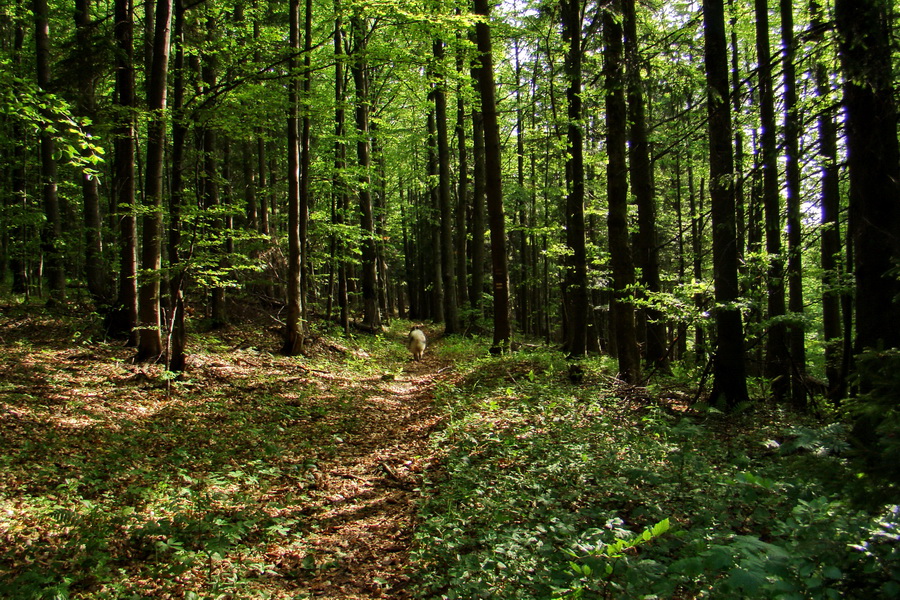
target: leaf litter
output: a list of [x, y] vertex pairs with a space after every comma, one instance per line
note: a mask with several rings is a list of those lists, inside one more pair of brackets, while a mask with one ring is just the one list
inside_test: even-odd
[[12, 598], [63, 592], [71, 598], [112, 598], [131, 595], [165, 598], [412, 598], [409, 556], [422, 477], [439, 468], [428, 438], [441, 419], [432, 406], [432, 388], [447, 375], [446, 365], [430, 351], [422, 363], [412, 363], [400, 336], [389, 333], [365, 352], [319, 337], [306, 357], [288, 358], [268, 351], [279, 343], [262, 325], [191, 334], [188, 372], [178, 382], [167, 382], [164, 365], [132, 365], [133, 350], [116, 343], [91, 341], [90, 326], [73, 315], [33, 314], [20, 307], [3, 307], [0, 326], [0, 596]]

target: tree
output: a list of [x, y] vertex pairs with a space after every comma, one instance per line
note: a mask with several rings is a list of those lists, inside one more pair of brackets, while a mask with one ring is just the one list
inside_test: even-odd
[[492, 287], [493, 297], [493, 351], [499, 351], [511, 342], [512, 330], [510, 318], [509, 277], [506, 248], [506, 239], [503, 200], [500, 134], [496, 106], [491, 33], [489, 21], [490, 11], [487, 0], [474, 0], [475, 14], [483, 18], [476, 23], [476, 36], [479, 59], [478, 80], [484, 129], [485, 189], [491, 244]]
[[[85, 272], [88, 289], [95, 303], [100, 306], [106, 306], [110, 301], [109, 294], [110, 283], [102, 243], [102, 222], [100, 206], [99, 179], [90, 168], [83, 168], [81, 178], [84, 214], [85, 254]], [[80, 62], [81, 88], [79, 92], [79, 113], [91, 119], [96, 119], [96, 109], [95, 86], [98, 77], [93, 44], [93, 34], [94, 24], [91, 17], [91, 0], [76, 0], [75, 13], [76, 39]], [[90, 146], [85, 151], [85, 159], [90, 166], [98, 160]]]
[[566, 171], [568, 193], [566, 201], [565, 215], [567, 256], [565, 272], [565, 314], [566, 344], [570, 357], [581, 357], [587, 353], [588, 296], [584, 209], [585, 185], [583, 148], [582, 113], [582, 60], [583, 56], [582, 5], [581, 0], [562, 0], [561, 5], [561, 16], [563, 24], [563, 38], [567, 44], [565, 62], [567, 81], [566, 97], [568, 105], [567, 142], [568, 157]]
[[704, 61], [707, 79], [707, 99], [711, 211], [713, 234], [713, 258], [715, 289], [716, 348], [713, 367], [714, 382], [711, 399], [731, 409], [748, 400], [744, 354], [744, 336], [740, 310], [736, 303], [738, 299], [737, 241], [735, 219], [731, 116], [728, 98], [728, 71], [723, 0], [703, 0], [704, 43]]
[[146, 173], [141, 261], [143, 274], [139, 287], [139, 327], [137, 357], [139, 361], [157, 360], [163, 350], [161, 331], [160, 304], [160, 289], [163, 224], [162, 203], [165, 147], [167, 80], [170, 45], [170, 25], [173, 0], [157, 0], [153, 42], [153, 54], [147, 92], [147, 103], [150, 114], [147, 135]]
[[[612, 270], [612, 286], [611, 317], [614, 323], [619, 371], [619, 376], [625, 381], [635, 383], [640, 380], [640, 358], [637, 341], [633, 306], [631, 298], [635, 277], [629, 241], [627, 196], [628, 191], [626, 155], [627, 123], [625, 92], [623, 33], [621, 24], [611, 11], [605, 11], [603, 20], [604, 50], [604, 68], [606, 93], [607, 149], [609, 160], [607, 168], [608, 222], [610, 259]], [[621, 0], [614, 0], [614, 6], [621, 9]]]
[[[830, 397], [836, 401], [844, 396], [845, 380], [842, 364], [840, 341], [842, 336], [841, 325], [840, 259], [841, 249], [841, 234], [839, 218], [840, 208], [840, 189], [837, 144], [837, 128], [835, 124], [835, 107], [831, 100], [831, 89], [828, 70], [821, 48], [816, 54], [815, 75], [817, 95], [824, 104], [820, 109], [818, 120], [819, 150], [821, 169], [821, 254], [820, 263], [823, 271], [822, 292], [822, 320], [825, 345], [825, 371]], [[822, 45], [824, 30], [822, 7], [817, 0], [810, 0], [811, 25], [810, 32], [818, 48]]]
[[805, 327], [802, 316], [804, 310], [802, 272], [802, 236], [800, 150], [799, 146], [800, 124], [795, 64], [796, 44], [794, 35], [793, 0], [780, 0], [783, 58], [783, 78], [785, 113], [784, 133], [786, 185], [788, 249], [787, 266], [791, 319], [789, 328], [791, 397], [793, 403], [802, 406], [806, 400], [806, 366]]
[[355, 87], [357, 142], [357, 161], [360, 170], [358, 188], [362, 236], [362, 290], [364, 315], [363, 320], [365, 328], [373, 332], [380, 330], [382, 325], [377, 292], [377, 257], [375, 241], [375, 225], [370, 173], [371, 165], [371, 144], [369, 128], [369, 117], [370, 107], [367, 47], [369, 30], [366, 18], [357, 7], [352, 19], [353, 47], [351, 69]]
[[435, 38], [432, 45], [435, 64], [435, 83], [432, 93], [435, 109], [438, 180], [437, 189], [440, 220], [440, 248], [445, 332], [449, 334], [458, 333], [459, 327], [453, 233], [452, 230], [453, 216], [450, 187], [450, 153], [447, 124], [447, 105], [443, 67], [445, 53], [443, 40]]
[[288, 268], [287, 291], [287, 316], [282, 353], [291, 356], [301, 353], [303, 349], [303, 324], [302, 319], [304, 310], [301, 279], [302, 267], [302, 245], [304, 241], [301, 237], [302, 204], [301, 191], [301, 155], [300, 122], [298, 114], [299, 91], [300, 85], [297, 75], [297, 55], [300, 49], [300, 0], [291, 0], [289, 4], [289, 47], [290, 55], [289, 64], [287, 137], [288, 145]]
[[[48, 304], [60, 304], [66, 300], [66, 274], [62, 240], [62, 225], [57, 184], [58, 170], [55, 154], [56, 150], [55, 138], [51, 133], [54, 129], [52, 112], [45, 110], [43, 116], [45, 122], [40, 133], [41, 178], [42, 196], [46, 221], [42, 233], [42, 246], [47, 266], [46, 270], [49, 289]], [[42, 92], [48, 92], [51, 84], [51, 73], [49, 15], [47, 0], [34, 0], [33, 7], [35, 24], [36, 64], [38, 86]]]
[[[632, 190], [638, 210], [638, 231], [636, 248], [637, 262], [641, 270], [641, 285], [652, 295], [662, 291], [660, 276], [659, 253], [656, 218], [656, 202], [654, 197], [652, 168], [647, 130], [645, 105], [636, 20], [635, 0], [622, 0], [623, 14], [622, 23], [624, 39], [629, 131], [629, 169]], [[652, 307], [645, 309], [647, 321], [646, 349], [645, 356], [647, 363], [657, 370], [667, 371], [666, 328], [661, 311]]]
[[138, 301], [137, 284], [137, 225], [135, 211], [135, 80], [133, 57], [133, 9], [132, 0], [116, 0], [114, 29], [116, 49], [115, 103], [119, 112], [114, 130], [114, 152], [112, 185], [119, 225], [119, 251], [118, 293], [115, 306], [108, 315], [107, 327], [115, 335], [126, 335], [130, 346], [137, 346]]
[[778, 171], [778, 154], [774, 102], [774, 91], [769, 41], [768, 0], [755, 0], [756, 28], [756, 43], [758, 62], [758, 82], [760, 102], [761, 147], [763, 182], [763, 204], [765, 217], [766, 249], [769, 265], [766, 281], [767, 293], [767, 316], [769, 323], [767, 327], [765, 375], [773, 381], [773, 395], [780, 400], [790, 392], [790, 360], [786, 325], [783, 318], [786, 310], [785, 303], [784, 274], [781, 237], [782, 233]]
[[856, 351], [881, 347], [900, 348], [900, 305], [897, 300], [900, 289], [896, 269], [900, 254], [900, 171], [900, 153], [897, 136], [897, 111], [895, 103], [890, 22], [886, 3], [876, 0], [835, 0], [835, 15], [844, 81], [844, 105], [846, 112], [847, 155], [850, 180], [850, 233], [854, 247], [856, 288]]

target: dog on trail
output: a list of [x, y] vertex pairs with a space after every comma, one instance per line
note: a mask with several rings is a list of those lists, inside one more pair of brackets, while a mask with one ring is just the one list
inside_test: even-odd
[[425, 335], [419, 326], [414, 326], [409, 333], [407, 341], [407, 347], [412, 354], [415, 361], [421, 361], [427, 344]]

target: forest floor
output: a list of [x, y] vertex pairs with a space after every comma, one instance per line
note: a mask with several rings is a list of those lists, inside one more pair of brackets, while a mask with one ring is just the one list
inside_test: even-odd
[[287, 358], [272, 352], [279, 340], [263, 326], [226, 329], [193, 336], [187, 375], [181, 381], [169, 381], [163, 365], [134, 365], [130, 347], [97, 339], [89, 324], [74, 318], [6, 305], [0, 314], [0, 598], [65, 597], [249, 598], [411, 598], [409, 558], [422, 477], [438, 468], [428, 438], [441, 419], [431, 405], [434, 385], [453, 371], [430, 348], [422, 362], [413, 362], [404, 347], [405, 332], [389, 332], [366, 351], [323, 338], [314, 339], [307, 357]]
[[766, 381], [754, 380], [754, 403], [729, 415], [694, 400], [702, 366], [674, 364], [672, 375], [656, 375], [642, 387], [618, 381], [615, 361], [604, 355], [583, 360], [583, 380], [572, 381], [571, 364], [558, 349], [524, 345], [518, 352], [494, 356], [479, 336], [439, 336], [440, 327], [425, 328], [431, 342], [423, 362], [413, 362], [404, 344], [409, 323], [397, 321], [380, 336], [316, 330], [303, 357], [278, 355], [279, 335], [269, 314], [244, 315], [239, 326], [204, 331], [200, 318], [191, 319], [188, 370], [175, 381], [162, 364], [133, 364], [134, 349], [105, 339], [95, 316], [13, 303], [0, 306], [0, 599], [117, 600], [151, 598], [178, 600], [440, 598], [514, 600], [594, 598], [781, 598], [900, 597], [900, 514], [896, 484], [865, 475], [848, 451], [847, 430], [836, 412], [801, 415], [765, 398]]

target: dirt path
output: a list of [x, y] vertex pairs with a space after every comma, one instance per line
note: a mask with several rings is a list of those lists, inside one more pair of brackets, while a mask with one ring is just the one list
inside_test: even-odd
[[[317, 598], [340, 600], [379, 598], [403, 599], [412, 597], [410, 591], [409, 557], [415, 523], [415, 507], [423, 474], [434, 466], [428, 439], [440, 419], [432, 407], [432, 389], [444, 366], [430, 355], [421, 363], [410, 362], [394, 379], [373, 378], [350, 381], [337, 377], [327, 383], [331, 390], [348, 386], [358, 424], [345, 434], [334, 455], [319, 464], [311, 494], [308, 518], [319, 528], [307, 539], [314, 552], [304, 558], [314, 557], [316, 566], [311, 577], [301, 583], [300, 588]], [[302, 560], [299, 556], [283, 556], [281, 562]]]
[[[306, 358], [286, 358], [266, 350], [273, 342], [263, 328], [236, 328], [193, 337], [187, 377], [169, 394], [162, 365], [133, 365], [133, 350], [116, 343], [73, 344], [85, 322], [36, 316], [12, 307], [0, 311], [0, 465], [0, 499], [17, 509], [0, 513], [0, 582], [40, 577], [44, 588], [66, 579], [71, 590], [86, 597], [111, 584], [137, 597], [184, 598], [189, 592], [204, 597], [318, 598], [340, 600], [412, 598], [410, 557], [419, 489], [424, 475], [437, 467], [428, 439], [441, 420], [432, 403], [434, 385], [451, 373], [430, 348], [423, 362], [413, 362], [402, 347], [404, 337], [396, 332], [374, 344], [376, 356], [326, 340]], [[102, 552], [96, 562], [83, 541], [98, 538]], [[59, 503], [69, 516], [61, 522], [48, 504]], [[175, 550], [159, 550], [161, 539], [177, 544]], [[282, 533], [269, 533], [271, 526], [283, 527]]]

